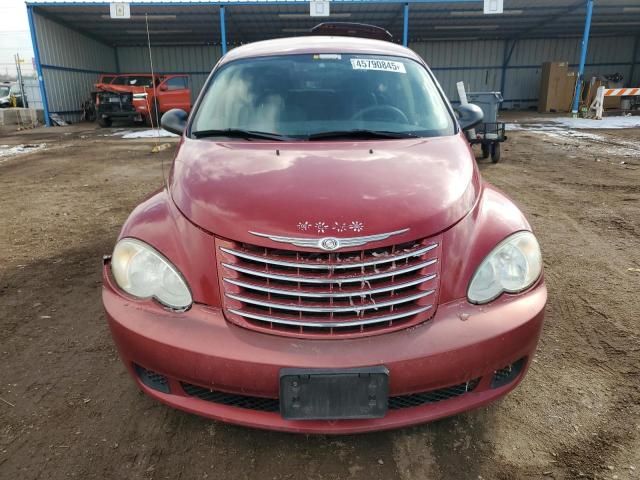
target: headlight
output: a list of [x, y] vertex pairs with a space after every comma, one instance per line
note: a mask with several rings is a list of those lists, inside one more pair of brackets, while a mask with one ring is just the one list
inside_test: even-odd
[[114, 250], [111, 263], [111, 268], [116, 282], [121, 289], [133, 296], [140, 298], [154, 298], [166, 306], [178, 310], [186, 310], [192, 303], [192, 298], [186, 283], [177, 269], [155, 249], [141, 241], [129, 238], [119, 240]]
[[534, 235], [530, 232], [523, 231], [512, 235], [497, 245], [483, 261], [471, 280], [468, 290], [468, 299], [471, 303], [480, 304], [490, 302], [504, 292], [513, 293], [520, 292], [530, 287], [540, 276], [542, 269], [542, 260], [539, 245]]

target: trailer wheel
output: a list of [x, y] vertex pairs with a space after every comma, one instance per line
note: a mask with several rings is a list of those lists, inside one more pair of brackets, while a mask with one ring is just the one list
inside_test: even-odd
[[98, 123], [100, 127], [105, 128], [111, 127], [112, 123], [112, 119], [109, 117], [102, 116], [98, 116]]
[[501, 150], [500, 143], [496, 142], [491, 145], [491, 157], [492, 161], [494, 164], [499, 162], [501, 157]]
[[485, 159], [489, 157], [490, 153], [490, 149], [488, 145], [484, 143], [482, 143], [481, 146], [482, 154], [482, 158]]

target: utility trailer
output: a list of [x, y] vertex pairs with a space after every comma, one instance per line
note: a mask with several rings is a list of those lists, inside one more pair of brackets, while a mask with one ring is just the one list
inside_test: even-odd
[[497, 121], [499, 107], [503, 100], [501, 92], [466, 92], [468, 101], [479, 106], [483, 111], [484, 117], [484, 121], [474, 129], [477, 136], [468, 139], [471, 144], [480, 144], [483, 158], [491, 157], [493, 163], [499, 163], [501, 156], [501, 143], [507, 140], [505, 123]]

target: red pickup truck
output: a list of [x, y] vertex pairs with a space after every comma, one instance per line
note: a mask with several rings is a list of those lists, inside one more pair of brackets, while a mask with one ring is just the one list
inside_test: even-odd
[[188, 76], [183, 74], [167, 75], [133, 74], [120, 74], [106, 82], [102, 82], [95, 85], [96, 89], [95, 103], [98, 123], [102, 127], [109, 127], [114, 119], [124, 119], [135, 122], [144, 122], [150, 126], [155, 126], [160, 116], [167, 111], [176, 108], [190, 112], [191, 106], [191, 92], [189, 87]]

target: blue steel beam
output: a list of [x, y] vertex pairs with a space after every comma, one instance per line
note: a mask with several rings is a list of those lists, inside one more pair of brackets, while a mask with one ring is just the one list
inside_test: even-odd
[[118, 48], [114, 46], [115, 47], [112, 47], [114, 52], [116, 71], [116, 73], [121, 73], [120, 65], [120, 61], [118, 52]]
[[30, 31], [36, 69], [43, 107], [45, 124], [48, 128], [52, 125], [49, 116], [48, 99], [43, 75], [37, 36], [33, 14], [33, 6], [28, 5], [27, 8], [29, 27]]
[[513, 39], [510, 48], [509, 45], [509, 39], [505, 40], [504, 49], [503, 61], [501, 69], [501, 76], [500, 91], [504, 98], [504, 94], [506, 85], [506, 78], [508, 66], [514, 50], [517, 43], [517, 39]]
[[634, 85], [632, 84], [634, 80], [636, 66], [640, 44], [640, 35], [635, 37], [633, 50], [631, 64], [630, 75], [628, 81], [629, 81], [628, 86], [633, 87]]
[[409, 23], [409, 3], [405, 3], [403, 7], [403, 46], [407, 47], [408, 45]]
[[227, 52], [226, 28], [225, 15], [225, 7], [221, 5], [219, 10], [220, 20], [220, 25], [221, 43], [222, 55], [225, 55]]
[[586, 9], [586, 15], [584, 31], [581, 47], [580, 61], [576, 84], [574, 95], [572, 110], [573, 117], [577, 116], [580, 100], [581, 87], [583, 82], [584, 70], [587, 56], [588, 46], [593, 9], [594, 0], [587, 0]]
[[[150, 6], [154, 7], [169, 6], [177, 7], [188, 6], [205, 6], [232, 5], [236, 6], [277, 5], [281, 5], [304, 4], [310, 0], [275, 0], [271, 1], [259, 0], [226, 0], [206, 2], [195, 2], [191, 1], [179, 2], [136, 2], [135, 0], [131, 2], [131, 6], [135, 7]], [[467, 3], [471, 4], [478, 3], [482, 4], [484, 0], [331, 0], [335, 3], [344, 4], [391, 3], [412, 3], [431, 4], [454, 3], [456, 4]], [[48, 1], [44, 0], [26, 2], [27, 5], [36, 6], [48, 6], [71, 7], [75, 6], [88, 7], [100, 6], [104, 7], [110, 5], [110, 2], [90, 2], [92, 3], [74, 1], [64, 2], [57, 0]]]
[[546, 17], [541, 21], [526, 29], [520, 32], [517, 36], [519, 38], [523, 38], [527, 36], [532, 32], [534, 32], [542, 28], [546, 27], [557, 20], [561, 19], [572, 13], [583, 6], [582, 0], [577, 3], [573, 5], [568, 7], [564, 7], [560, 12], [555, 12], [551, 15]]

